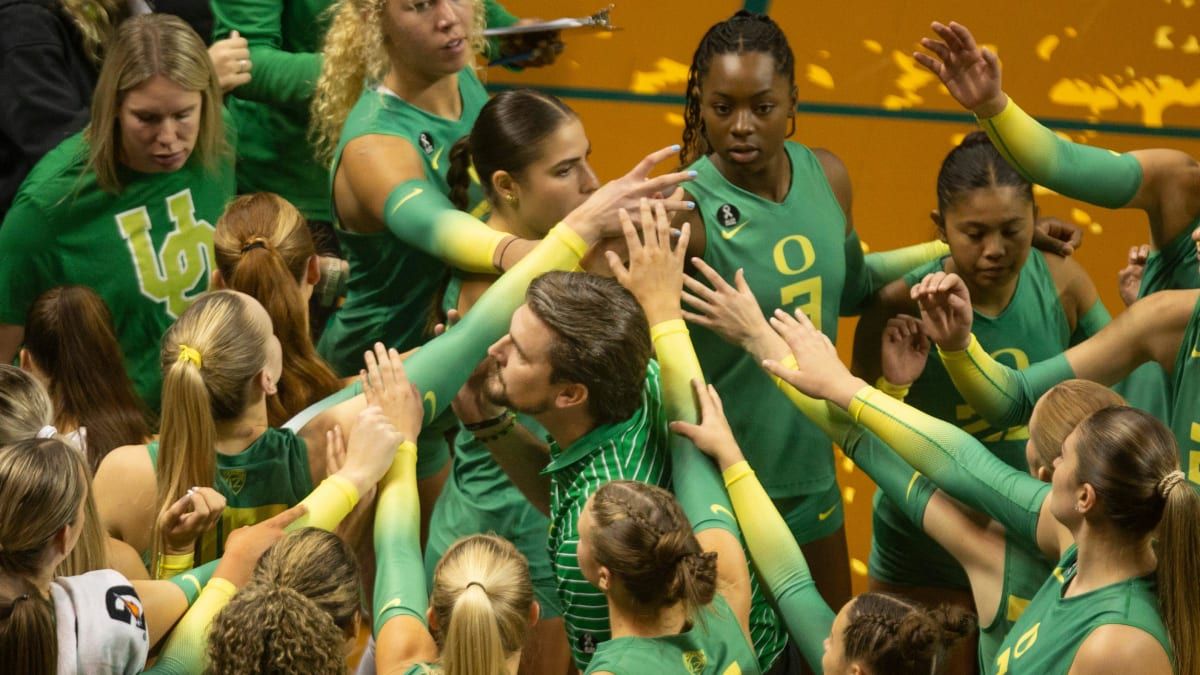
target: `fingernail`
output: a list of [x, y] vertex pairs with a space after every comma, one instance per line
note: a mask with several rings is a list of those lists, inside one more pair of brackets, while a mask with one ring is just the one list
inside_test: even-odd
[[684, 203], [686, 208], [689, 210], [694, 210], [695, 208], [695, 202], [691, 201], [685, 201]]
[[682, 148], [679, 144], [671, 145], [671, 149], [674, 151], [678, 151]]
[[696, 177], [698, 174], [698, 172], [694, 170], [690, 170], [686, 173], [688, 173], [689, 177]]

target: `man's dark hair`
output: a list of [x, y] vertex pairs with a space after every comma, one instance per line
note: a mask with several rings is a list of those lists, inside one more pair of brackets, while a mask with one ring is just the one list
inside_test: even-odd
[[635, 298], [615, 280], [581, 272], [551, 272], [534, 279], [527, 292], [526, 301], [530, 310], [554, 332], [554, 338], [549, 351], [552, 382], [570, 382], [582, 384], [588, 388], [588, 409], [598, 425], [615, 423], [631, 416], [641, 404], [643, 385], [651, 352], [651, 344], [646, 316]]

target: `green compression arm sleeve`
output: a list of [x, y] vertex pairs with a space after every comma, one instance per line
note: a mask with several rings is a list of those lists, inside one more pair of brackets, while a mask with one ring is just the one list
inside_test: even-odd
[[993, 117], [978, 120], [996, 147], [1009, 164], [1027, 179], [1069, 197], [1107, 208], [1119, 208], [1127, 204], [1136, 194], [1142, 182], [1141, 164], [1131, 155], [1078, 144], [1061, 138], [1026, 113], [1010, 97], [1003, 111]]
[[212, 0], [211, 5], [213, 16], [215, 39], [225, 39], [234, 29], [247, 40], [253, 69], [251, 81], [234, 89], [233, 94], [240, 98], [305, 110], [313, 96], [322, 65], [322, 56], [318, 53], [297, 53], [285, 51], [282, 47], [282, 33], [283, 3], [278, 0]]
[[174, 628], [160, 656], [153, 666], [143, 672], [156, 675], [188, 675], [205, 671], [205, 655], [207, 644], [207, 633], [215, 616], [227, 605], [237, 591], [236, 586], [220, 577], [211, 579], [195, 602]]
[[402, 241], [463, 271], [477, 273], [497, 273], [494, 258], [499, 244], [510, 235], [491, 228], [476, 218], [455, 208], [437, 186], [426, 180], [409, 180], [395, 187], [385, 203], [384, 220], [390, 232]]
[[198, 567], [181, 573], [171, 577], [168, 581], [174, 584], [182, 590], [187, 600], [189, 606], [195, 603], [202, 590], [210, 580], [221, 559], [217, 559]]
[[961, 351], [944, 351], [939, 348], [939, 354], [955, 386], [970, 406], [996, 428], [1007, 428], [1027, 423], [1040, 396], [1057, 383], [1073, 378], [1075, 375], [1064, 353], [1032, 365], [1024, 370], [1011, 369], [993, 359], [972, 335], [968, 349]]
[[728, 468], [724, 473], [724, 481], [744, 536], [751, 558], [775, 600], [790, 635], [796, 643], [809, 666], [816, 672], [821, 672], [825, 638], [830, 634], [835, 615], [817, 590], [802, 552], [782, 517], [747, 463], [743, 461]]
[[1036, 546], [1037, 525], [1042, 504], [1051, 487], [1003, 463], [970, 435], [953, 425], [923, 413], [868, 386], [859, 391], [851, 402], [849, 411], [852, 417], [889, 446], [912, 467], [926, 476], [949, 495], [999, 521], [1012, 534]]
[[[423, 424], [431, 424], [449, 404], [475, 367], [486, 355], [487, 348], [507, 333], [512, 315], [524, 301], [525, 293], [533, 279], [551, 270], [574, 270], [587, 250], [587, 244], [579, 235], [565, 225], [559, 224], [528, 254], [495, 281], [459, 323], [423, 346], [403, 364], [409, 379], [422, 394], [426, 407]], [[283, 426], [296, 432], [322, 412], [361, 393], [361, 383], [357, 382], [310, 406]]]
[[1111, 322], [1111, 316], [1102, 301], [1097, 299], [1091, 308], [1078, 317], [1075, 330], [1070, 339], [1070, 345], [1074, 345], [1084, 341], [1094, 335]]
[[407, 441], [401, 447], [388, 473], [381, 483], [377, 497], [374, 542], [376, 554], [376, 575], [373, 604], [375, 614], [374, 635], [378, 636], [386, 622], [394, 616], [408, 615], [424, 623], [428, 601], [419, 537], [420, 527], [420, 513], [416, 474], [416, 445]]
[[870, 277], [873, 288], [880, 289], [911, 271], [924, 264], [944, 257], [949, 254], [949, 246], [942, 241], [935, 240], [888, 251], [874, 252], [865, 255], [864, 259], [866, 270]]
[[[740, 535], [736, 520], [716, 466], [686, 438], [672, 433], [668, 443], [672, 464], [672, 480], [674, 493], [696, 533], [715, 528], [727, 530], [736, 536]], [[651, 327], [651, 337], [659, 363], [664, 401], [669, 419], [695, 423], [699, 417], [691, 382], [694, 378], [703, 381], [703, 375], [684, 321], [678, 319], [663, 322]]]

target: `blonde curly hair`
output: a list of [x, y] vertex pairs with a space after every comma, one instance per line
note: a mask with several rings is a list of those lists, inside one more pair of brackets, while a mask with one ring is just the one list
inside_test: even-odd
[[103, 58], [106, 44], [115, 34], [116, 26], [129, 16], [127, 4], [116, 0], [59, 0], [62, 9], [72, 20], [80, 32], [83, 42], [84, 52], [95, 65], [99, 66]]
[[[346, 118], [366, 87], [381, 82], [389, 68], [382, 25], [382, 16], [385, 4], [391, 0], [339, 0], [328, 9], [332, 16], [323, 44], [323, 64], [311, 105], [309, 135], [318, 159], [328, 164], [332, 162]], [[483, 34], [486, 16], [483, 0], [471, 0], [474, 6], [474, 20], [467, 38], [475, 54], [482, 54], [487, 46]]]

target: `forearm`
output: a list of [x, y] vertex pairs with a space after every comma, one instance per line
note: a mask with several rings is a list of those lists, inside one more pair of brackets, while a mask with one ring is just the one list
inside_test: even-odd
[[322, 57], [319, 53], [288, 52], [283, 49], [282, 4], [276, 0], [212, 0], [214, 38], [218, 40], [226, 38], [235, 30], [248, 42], [252, 67], [252, 80], [234, 90], [236, 97], [303, 111], [307, 109], [320, 74]]
[[995, 116], [977, 119], [1005, 160], [1026, 179], [1049, 188], [1066, 196], [1108, 208], [1119, 208], [1129, 203], [1137, 193], [1142, 181], [1142, 169], [1137, 159], [1128, 154], [1118, 154], [1108, 150], [1079, 144], [1063, 139], [1028, 115], [1010, 98], [1002, 111]]
[[887, 251], [869, 253], [864, 256], [865, 268], [875, 288], [881, 288], [902, 277], [909, 272], [928, 262], [939, 259], [949, 254], [948, 244], [939, 240], [930, 241]]
[[796, 643], [810, 667], [820, 673], [825, 641], [832, 627], [834, 614], [817, 590], [802, 552], [785, 522], [747, 463], [742, 462], [724, 471], [724, 480], [748, 549], [761, 578], [767, 585], [786, 624], [789, 634]]
[[456, 208], [440, 191], [437, 186], [426, 180], [409, 180], [394, 188], [385, 203], [383, 215], [389, 231], [402, 241], [465, 272], [492, 273], [499, 271], [496, 256], [501, 243], [512, 236], [491, 228], [476, 218]]
[[1009, 368], [993, 359], [972, 334], [968, 348], [961, 351], [944, 351], [939, 347], [939, 355], [953, 383], [969, 405], [984, 419], [997, 428], [1006, 428], [1027, 423], [1040, 396], [1057, 383], [1076, 376], [1064, 354], [1032, 365], [1023, 371]]
[[1084, 341], [1097, 333], [1111, 322], [1112, 318], [1102, 301], [1097, 299], [1095, 303], [1078, 317], [1074, 331], [1070, 339], [1070, 344], [1074, 345]]
[[374, 616], [374, 633], [377, 637], [381, 629], [390, 618], [398, 616], [410, 616], [423, 624], [428, 603], [419, 538], [420, 528], [420, 508], [416, 474], [416, 445], [407, 441], [401, 447], [378, 492], [374, 533], [374, 544], [376, 556], [376, 576], [373, 600]]
[[193, 605], [175, 627], [155, 665], [143, 672], [159, 675], [184, 675], [205, 671], [205, 653], [207, 645], [207, 633], [215, 616], [227, 605], [238, 590], [229, 580], [218, 578], [211, 579]]
[[888, 498], [901, 509], [914, 525], [923, 528], [926, 508], [937, 488], [930, 480], [914, 469], [873, 433], [859, 429], [857, 433], [852, 434], [842, 446], [844, 452], [877, 486]]
[[482, 431], [474, 442], [484, 444], [496, 462], [530, 503], [542, 513], [548, 515], [550, 511], [550, 496], [551, 482], [550, 477], [540, 473], [549, 463], [549, 447], [521, 424], [515, 424], [509, 432], [496, 431], [492, 432]]
[[1048, 485], [1008, 466], [983, 447], [975, 438], [953, 425], [935, 418], [869, 387], [863, 387], [852, 399], [849, 409], [852, 418], [883, 441], [911, 466], [951, 496], [999, 521], [1013, 534], [1035, 544], [1040, 508], [1049, 489]]
[[301, 502], [306, 508], [306, 512], [284, 530], [290, 532], [306, 527], [312, 527], [332, 532], [356, 506], [362, 493], [370, 488], [366, 478], [353, 478], [339, 473], [328, 477]]
[[[779, 389], [796, 406], [799, 411], [819, 428], [837, 445], [844, 448], [860, 431], [845, 412], [829, 402], [812, 398], [802, 393], [781, 378], [768, 374]], [[790, 353], [779, 362], [786, 368], [797, 368], [796, 358]]]

